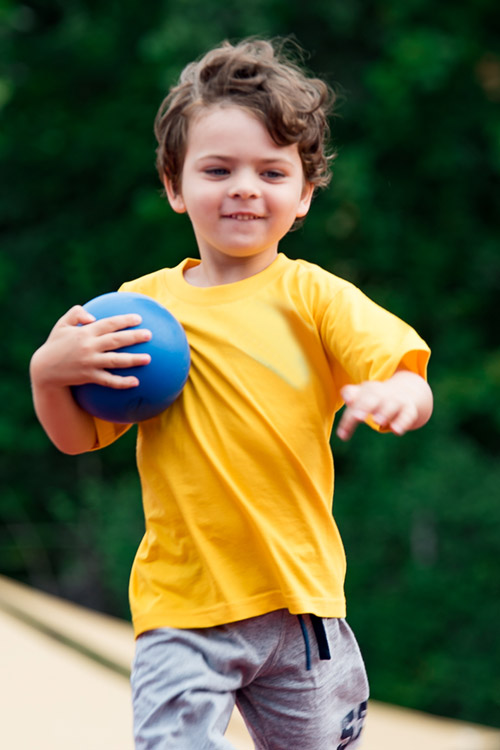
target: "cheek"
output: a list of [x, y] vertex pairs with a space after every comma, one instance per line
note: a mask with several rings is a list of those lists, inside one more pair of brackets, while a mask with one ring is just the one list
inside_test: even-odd
[[206, 191], [201, 189], [191, 191], [188, 197], [187, 212], [193, 221], [199, 224], [209, 224], [218, 216], [220, 203], [216, 195], [211, 191]]
[[213, 212], [217, 207], [219, 202], [212, 192], [207, 192], [202, 190], [196, 193], [193, 197], [192, 203], [194, 211], [198, 212], [199, 214]]
[[203, 185], [195, 184], [188, 184], [190, 185], [185, 184], [184, 194], [184, 198], [191, 208], [195, 210], [200, 209], [202, 206], [209, 205], [211, 201], [210, 191], [207, 191]]
[[300, 210], [302, 197], [302, 191], [299, 189], [294, 189], [289, 191], [287, 195], [282, 197], [280, 204], [281, 211], [284, 216], [291, 216], [294, 221], [297, 211]]

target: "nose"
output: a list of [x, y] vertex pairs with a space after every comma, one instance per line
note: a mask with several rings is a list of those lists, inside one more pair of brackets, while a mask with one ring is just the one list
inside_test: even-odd
[[228, 188], [228, 195], [232, 198], [238, 198], [244, 200], [260, 197], [261, 193], [258, 183], [258, 179], [256, 175], [252, 174], [245, 170], [245, 171], [235, 173], [234, 178], [231, 182]]

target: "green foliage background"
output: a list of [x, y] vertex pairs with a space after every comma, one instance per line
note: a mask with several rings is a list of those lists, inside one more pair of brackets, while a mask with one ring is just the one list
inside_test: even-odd
[[103, 610], [128, 617], [126, 589], [129, 569], [143, 526], [132, 433], [100, 455], [60, 456], [47, 440], [32, 413], [27, 368], [32, 353], [64, 310], [133, 278], [196, 253], [188, 223], [168, 210], [155, 174], [152, 123], [158, 104], [184, 64], [222, 39], [293, 34], [310, 53], [309, 68], [340, 86], [342, 97], [332, 134], [339, 152], [331, 188], [317, 198], [304, 227], [283, 241], [286, 254], [312, 260], [360, 285], [374, 299], [413, 324], [433, 347], [430, 376], [437, 400], [434, 418], [424, 430], [401, 439], [360, 430], [346, 447], [333, 440], [337, 466], [335, 512], [347, 547], [349, 619], [359, 638], [369, 670], [374, 698], [500, 727], [499, 485], [500, 349], [498, 344], [500, 135], [500, 12], [496, 0], [469, 0], [460, 4], [422, 0], [309, 0], [250, 0], [246, 3], [193, 0], [142, 3], [137, 0], [0, 0], [0, 299], [4, 324], [0, 427], [2, 494], [0, 505], [0, 572]]

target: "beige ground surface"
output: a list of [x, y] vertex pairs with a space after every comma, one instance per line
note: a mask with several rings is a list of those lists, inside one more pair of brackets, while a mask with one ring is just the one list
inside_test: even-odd
[[[129, 686], [126, 678], [133, 652], [132, 630], [128, 624], [75, 606], [0, 577], [0, 747], [10, 750], [132, 750]], [[443, 719], [371, 702], [361, 750], [500, 750], [500, 731]], [[236, 750], [252, 750], [253, 746], [240, 717], [235, 712], [227, 734]]]

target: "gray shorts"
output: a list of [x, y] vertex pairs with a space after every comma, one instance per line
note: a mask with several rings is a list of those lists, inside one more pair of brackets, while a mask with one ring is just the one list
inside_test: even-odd
[[199, 629], [162, 628], [144, 633], [137, 640], [131, 680], [133, 694], [135, 750], [234, 750], [233, 745], [223, 736], [236, 703], [258, 750], [350, 750], [357, 745], [365, 717], [368, 697], [368, 684], [364, 665], [356, 640], [345, 620], [333, 618], [315, 622], [306, 614], [300, 619], [284, 609], [261, 616], [221, 626]]

